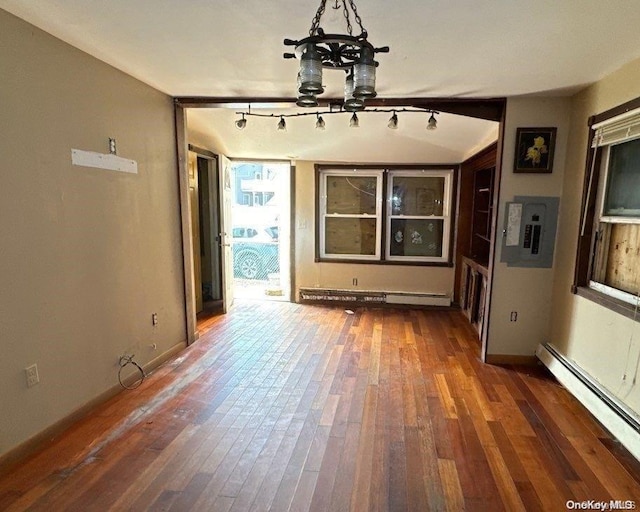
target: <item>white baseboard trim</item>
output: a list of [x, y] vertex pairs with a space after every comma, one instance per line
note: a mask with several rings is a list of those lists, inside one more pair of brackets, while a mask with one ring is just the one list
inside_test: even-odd
[[385, 304], [450, 307], [451, 305], [451, 297], [445, 293], [424, 293], [414, 292], [380, 291], [316, 288], [305, 288], [303, 287], [299, 289], [300, 295], [299, 303], [311, 302], [342, 303]]
[[536, 354], [539, 359], [570, 392], [615, 436], [636, 459], [640, 460], [640, 417], [621, 402], [589, 375], [572, 361], [563, 356], [554, 346], [548, 343], [537, 347]]

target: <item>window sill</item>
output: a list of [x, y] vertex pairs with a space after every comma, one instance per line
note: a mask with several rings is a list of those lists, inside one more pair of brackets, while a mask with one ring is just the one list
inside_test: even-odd
[[588, 287], [583, 286], [575, 288], [575, 293], [580, 296], [596, 303], [606, 308], [622, 315], [626, 317], [640, 322], [640, 311], [637, 311], [633, 305]]
[[413, 266], [424, 267], [452, 267], [454, 266], [452, 262], [431, 262], [409, 261], [370, 260], [355, 259], [343, 258], [323, 258], [315, 258], [315, 263], [345, 263], [354, 264], [377, 265]]

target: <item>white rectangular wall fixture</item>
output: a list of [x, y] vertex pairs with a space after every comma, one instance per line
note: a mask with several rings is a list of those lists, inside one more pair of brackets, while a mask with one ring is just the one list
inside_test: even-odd
[[127, 159], [111, 154], [106, 154], [76, 149], [71, 149], [72, 164], [78, 166], [91, 167], [134, 174], [138, 173], [137, 161]]

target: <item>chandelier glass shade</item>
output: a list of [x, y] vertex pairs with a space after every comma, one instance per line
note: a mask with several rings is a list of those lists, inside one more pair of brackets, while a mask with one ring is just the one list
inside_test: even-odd
[[[285, 59], [298, 58], [300, 62], [297, 86], [298, 106], [317, 106], [317, 96], [324, 92], [322, 77], [323, 68], [343, 70], [346, 74], [344, 108], [353, 112], [364, 109], [365, 99], [376, 97], [376, 68], [378, 64], [374, 58], [376, 53], [388, 53], [389, 47], [375, 48], [367, 39], [368, 35], [362, 24], [353, 0], [335, 0], [334, 10], [342, 9], [347, 28], [346, 34], [326, 34], [320, 26], [320, 22], [325, 10], [326, 0], [321, 0], [320, 5], [312, 22], [308, 37], [299, 40], [285, 39], [284, 44], [295, 48], [294, 53], [287, 52], [283, 55]], [[354, 36], [351, 21], [352, 15], [361, 32], [359, 36]]]

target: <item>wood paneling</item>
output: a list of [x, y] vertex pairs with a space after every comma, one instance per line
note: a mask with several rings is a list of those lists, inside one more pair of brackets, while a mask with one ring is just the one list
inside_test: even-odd
[[274, 303], [239, 302], [228, 315], [207, 319], [200, 341], [158, 369], [135, 390], [121, 393], [0, 479], [0, 510], [217, 510], [356, 510], [564, 510], [566, 500], [633, 500], [640, 504], [640, 466], [543, 367], [491, 366], [479, 362], [474, 331], [460, 312], [410, 309], [359, 309], [351, 316], [340, 308]]

